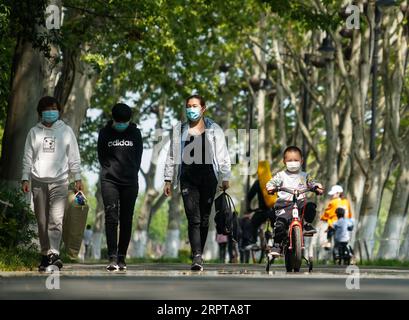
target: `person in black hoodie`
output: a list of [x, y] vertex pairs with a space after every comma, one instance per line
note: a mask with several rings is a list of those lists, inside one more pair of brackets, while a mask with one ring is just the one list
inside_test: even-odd
[[[130, 122], [132, 114], [131, 108], [127, 105], [122, 103], [117, 103], [112, 109], [112, 118], [105, 127], [100, 130], [98, 140], [98, 157], [101, 168], [101, 190], [105, 211], [105, 223], [109, 262], [107, 266], [107, 271], [126, 270], [125, 258], [131, 237], [132, 221], [135, 203], [138, 193], [138, 174], [140, 167], [143, 150], [143, 145], [141, 133], [134, 123]], [[119, 240], [118, 242], [118, 223], [120, 227]]]

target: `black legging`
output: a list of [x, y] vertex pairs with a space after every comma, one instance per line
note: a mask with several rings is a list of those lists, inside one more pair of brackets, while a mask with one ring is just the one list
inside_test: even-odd
[[188, 222], [188, 234], [192, 252], [192, 255], [202, 254], [203, 252], [207, 237], [209, 225], [209, 218], [218, 182], [211, 166], [203, 166], [203, 170], [186, 171], [182, 171], [180, 184], [183, 202]]
[[224, 263], [225, 261], [226, 252], [227, 242], [225, 243], [219, 243], [219, 261], [220, 263]]
[[[127, 251], [131, 237], [132, 221], [135, 203], [138, 192], [138, 186], [122, 186], [106, 181], [101, 181], [101, 190], [105, 211], [105, 221], [106, 237], [109, 257], [118, 255], [122, 256], [126, 256]], [[120, 226], [119, 243], [118, 240], [118, 223]]]
[[251, 219], [252, 231], [252, 241], [253, 243], [257, 242], [257, 240], [258, 228], [265, 222], [269, 219], [270, 219], [271, 226], [273, 226], [275, 221], [275, 213], [273, 209], [267, 209], [265, 210], [259, 210], [255, 211], [255, 212]]

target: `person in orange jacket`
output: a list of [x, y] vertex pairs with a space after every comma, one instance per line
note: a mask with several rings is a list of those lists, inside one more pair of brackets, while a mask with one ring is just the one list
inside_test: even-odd
[[343, 189], [340, 185], [334, 185], [328, 193], [332, 197], [325, 210], [321, 218], [322, 221], [326, 221], [328, 224], [327, 234], [327, 238], [328, 242], [323, 247], [329, 250], [331, 246], [331, 242], [334, 232], [333, 223], [338, 220], [336, 212], [336, 208], [343, 208], [345, 211], [345, 218], [352, 219], [352, 213], [348, 199], [344, 196]]

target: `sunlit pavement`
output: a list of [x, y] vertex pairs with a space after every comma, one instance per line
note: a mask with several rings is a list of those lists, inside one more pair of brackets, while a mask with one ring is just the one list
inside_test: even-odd
[[[128, 265], [127, 272], [106, 272], [105, 265], [69, 264], [58, 274], [31, 272], [0, 272], [0, 299], [150, 299], [195, 299], [342, 299], [409, 299], [409, 269], [399, 268], [363, 267], [348, 269], [344, 266], [317, 266], [311, 274], [306, 267], [299, 273], [286, 273], [283, 265], [273, 265], [269, 274], [265, 272], [264, 265], [253, 264], [249, 265], [231, 264], [207, 264], [204, 272], [191, 272], [188, 264], [144, 264]], [[47, 283], [53, 287], [57, 289], [47, 289]]]

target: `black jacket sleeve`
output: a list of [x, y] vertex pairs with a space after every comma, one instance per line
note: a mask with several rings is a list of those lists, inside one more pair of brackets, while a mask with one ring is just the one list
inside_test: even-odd
[[106, 154], [106, 149], [105, 151], [106, 146], [105, 141], [105, 136], [103, 131], [102, 128], [99, 132], [98, 138], [97, 149], [99, 163], [102, 165], [104, 162]]
[[143, 152], [143, 142], [141, 132], [138, 128], [137, 130], [137, 134], [136, 145], [136, 155], [138, 172], [140, 170], [142, 154]]

